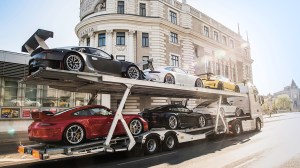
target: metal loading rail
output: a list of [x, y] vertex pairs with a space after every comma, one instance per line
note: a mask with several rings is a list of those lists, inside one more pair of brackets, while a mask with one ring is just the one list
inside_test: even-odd
[[[108, 135], [104, 143], [104, 147], [105, 151], [114, 151], [110, 145], [114, 131], [119, 119], [122, 123], [130, 140], [127, 149], [128, 150], [132, 149], [136, 142], [129, 129], [122, 115], [122, 110], [129, 94], [134, 95], [151, 96], [164, 97], [183, 98], [198, 99], [202, 98], [209, 99], [219, 99], [219, 107], [220, 107], [222, 97], [248, 97], [248, 95], [246, 94], [202, 88], [191, 87], [160, 83], [153, 82], [149, 81], [137, 80], [94, 73], [78, 72], [59, 70], [48, 68], [44, 69], [41, 69], [20, 81], [22, 83], [28, 84], [49, 85], [49, 87], [72, 92], [79, 92], [92, 93], [94, 98], [99, 93], [105, 93], [110, 94], [119, 93], [123, 93], [123, 97], [118, 108]], [[220, 117], [225, 127], [226, 124], [224, 118], [220, 114], [220, 108], [218, 108], [218, 114], [215, 129], [217, 129], [217, 125]]]

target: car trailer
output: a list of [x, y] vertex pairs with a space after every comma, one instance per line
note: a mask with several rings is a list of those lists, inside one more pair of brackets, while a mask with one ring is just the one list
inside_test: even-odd
[[[232, 126], [231, 122], [235, 123], [249, 120], [253, 120], [253, 116], [239, 117], [234, 117], [226, 118], [220, 114], [221, 101], [223, 97], [230, 97], [249, 98], [250, 112], [253, 105], [251, 96], [252, 92], [250, 88], [248, 94], [203, 88], [183, 86], [139, 80], [117, 77], [95, 73], [79, 72], [60, 70], [48, 68], [42, 68], [23, 79], [19, 82], [26, 84], [48, 85], [52, 88], [73, 92], [83, 92], [93, 94], [88, 104], [91, 104], [96, 97], [98, 93], [108, 94], [123, 93], [123, 96], [117, 110], [107, 137], [94, 141], [72, 146], [41, 144], [25, 146], [21, 145], [18, 148], [18, 152], [24, 154], [30, 154], [39, 159], [48, 159], [50, 155], [62, 154], [69, 155], [79, 152], [95, 153], [102, 152], [107, 152], [130, 151], [138, 142], [148, 155], [156, 152], [163, 148], [166, 150], [171, 150], [175, 148], [177, 143], [181, 143], [191, 141], [203, 139], [212, 134], [229, 133]], [[135, 95], [178, 98], [197, 99], [203, 98], [214, 99], [219, 99], [219, 108], [213, 125], [202, 128], [195, 128], [179, 130], [167, 130], [163, 128], [156, 129], [152, 129], [139, 135], [134, 137], [131, 133], [122, 115], [122, 111], [129, 94]], [[113, 134], [118, 121], [122, 121], [121, 122], [128, 136], [114, 138]]]

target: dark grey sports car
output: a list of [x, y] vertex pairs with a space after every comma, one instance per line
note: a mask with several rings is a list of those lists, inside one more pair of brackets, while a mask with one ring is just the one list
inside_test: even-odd
[[[104, 51], [97, 48], [80, 46], [58, 48], [48, 49], [48, 46], [43, 42], [47, 39], [52, 36], [53, 36], [53, 32], [48, 31], [39, 29], [22, 47], [22, 51], [31, 53], [31, 58], [29, 62], [29, 74], [36, 71], [42, 67], [49, 67], [55, 69], [59, 69], [73, 71], [95, 72], [109, 75], [126, 77], [134, 79], [142, 79], [143, 76], [141, 71], [139, 69], [134, 63], [125, 61], [121, 61], [115, 60], [113, 56], [108, 54]], [[38, 46], [42, 46], [38, 48]]]
[[201, 128], [207, 126], [211, 124], [211, 119], [209, 115], [205, 115], [198, 113], [194, 113], [193, 111], [182, 105], [163, 105], [165, 106], [153, 107], [155, 108], [146, 109], [142, 112], [140, 114], [144, 119], [148, 121], [149, 127], [150, 128], [155, 128], [164, 127], [170, 129], [191, 128], [195, 127], [199, 127]]

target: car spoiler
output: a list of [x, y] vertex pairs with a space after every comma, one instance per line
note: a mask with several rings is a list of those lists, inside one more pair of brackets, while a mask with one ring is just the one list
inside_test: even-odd
[[44, 49], [49, 49], [49, 48], [45, 42], [48, 38], [53, 38], [53, 34], [55, 34], [51, 31], [44, 30], [42, 29], [38, 29], [25, 43], [22, 47], [21, 51], [24, 52], [28, 52], [30, 54], [39, 46]]

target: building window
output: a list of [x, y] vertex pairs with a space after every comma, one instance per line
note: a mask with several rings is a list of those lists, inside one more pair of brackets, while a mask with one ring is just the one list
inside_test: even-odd
[[102, 33], [98, 35], [98, 45], [99, 47], [107, 45], [106, 44], [106, 34], [104, 33]]
[[117, 55], [116, 58], [117, 60], [121, 61], [125, 61], [125, 55]]
[[146, 16], [146, 4], [144, 3], [140, 3], [140, 16]]
[[25, 91], [25, 95], [24, 106], [39, 106], [37, 107], [41, 106], [41, 103], [37, 101], [37, 85], [33, 85], [27, 84], [26, 87]]
[[214, 31], [214, 40], [219, 41], [219, 39], [218, 32]]
[[4, 91], [4, 106], [22, 106], [22, 101], [17, 97], [18, 91], [18, 84], [17, 79], [11, 79], [5, 78], [5, 83], [4, 81], [5, 86]]
[[86, 43], [87, 46], [90, 46], [90, 38], [88, 36]]
[[116, 45], [125, 45], [125, 32], [117, 32], [116, 43]]
[[174, 55], [172, 55], [171, 58], [172, 66], [180, 67], [179, 66], [179, 57]]
[[209, 37], [209, 28], [206, 26], [204, 26], [204, 35], [208, 37]]
[[236, 81], [236, 77], [235, 66], [233, 66], [232, 69], [232, 76], [234, 83]]
[[177, 13], [176, 13], [172, 11], [170, 11], [170, 21], [175, 24], [177, 24]]
[[222, 43], [226, 45], [227, 44], [227, 40], [226, 36], [222, 36]]
[[171, 32], [171, 42], [174, 43], [178, 44], [178, 35], [175, 33]]
[[221, 75], [220, 68], [220, 64], [218, 63], [216, 63], [216, 73], [217, 75]]
[[229, 68], [227, 64], [225, 67], [225, 77], [227, 77], [228, 79], [229, 75]]
[[[145, 62], [149, 60], [149, 56], [143, 56], [142, 59], [143, 62]], [[148, 69], [149, 69], [149, 68], [148, 64], [144, 64], [143, 66], [143, 70]]]
[[234, 41], [232, 40], [230, 40], [230, 47], [233, 48], [234, 48]]
[[149, 47], [149, 34], [147, 33], [142, 33], [142, 46], [145, 47]]
[[124, 1], [118, 1], [117, 12], [119, 14], [124, 14]]

